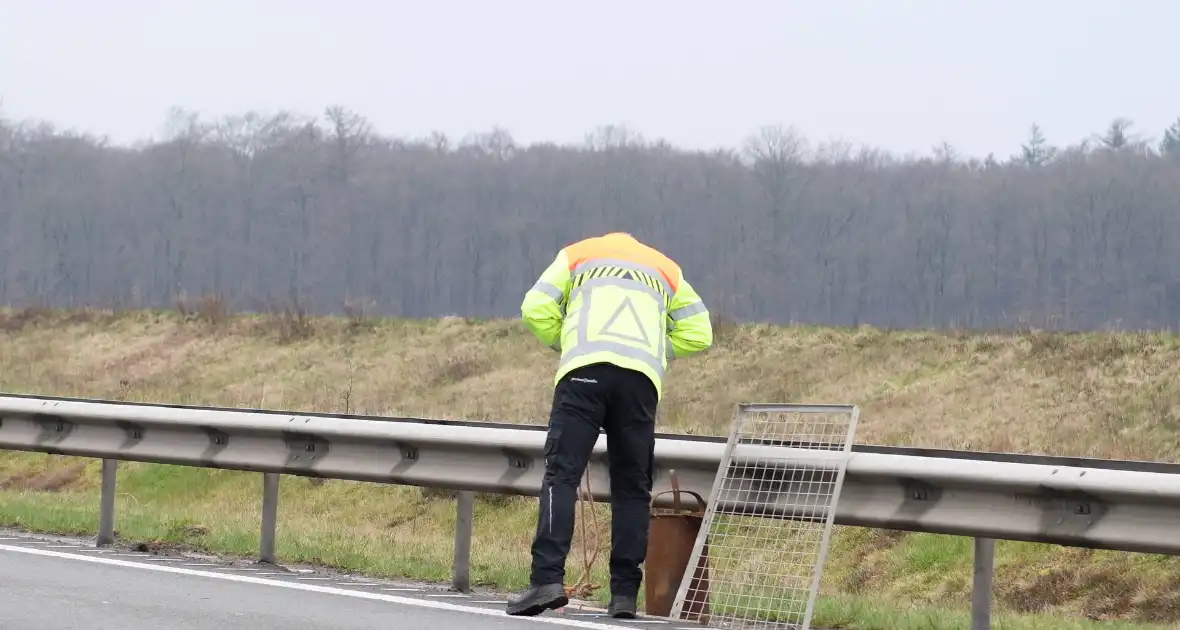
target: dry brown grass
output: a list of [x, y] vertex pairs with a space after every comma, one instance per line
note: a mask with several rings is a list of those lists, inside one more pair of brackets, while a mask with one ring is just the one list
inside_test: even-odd
[[[857, 442], [1173, 461], [1180, 446], [1180, 337], [1168, 334], [1103, 334], [896, 332], [746, 325], [717, 321], [717, 346], [709, 353], [673, 364], [660, 413], [660, 430], [724, 435], [737, 402], [853, 402], [863, 407]], [[451, 317], [426, 322], [369, 319], [358, 305], [341, 318], [310, 318], [294, 307], [269, 315], [233, 315], [210, 300], [181, 313], [25, 310], [0, 312], [0, 390], [133, 400], [544, 423], [548, 410], [555, 357], [513, 321], [472, 321]], [[375, 557], [388, 566], [448, 566], [452, 507], [445, 495], [340, 482], [284, 481], [282, 525], [289, 555], [350, 566]], [[1101, 618], [1180, 619], [1180, 573], [1173, 562], [1146, 556], [1000, 543], [996, 600], [1006, 610], [1053, 610]], [[970, 540], [840, 528], [826, 585], [841, 592], [888, 595], [901, 601], [965, 604], [970, 587]], [[208, 533], [202, 539], [245, 545], [240, 536], [257, 529], [256, 480], [228, 475], [214, 491], [162, 508], [141, 492], [120, 504], [120, 514], [141, 514], [143, 528], [179, 527], [173, 539], [186, 540], [185, 527]], [[481, 533], [489, 542], [475, 545], [475, 570], [494, 576], [522, 575], [533, 516], [528, 500], [481, 498]], [[34, 471], [35, 455], [0, 460], [0, 478], [9, 491], [51, 486], [75, 473]], [[58, 488], [87, 487], [97, 469]], [[200, 514], [226, 515], [207, 522]], [[575, 546], [571, 568], [582, 552]]]
[[[710, 353], [673, 363], [660, 419], [662, 430], [724, 434], [736, 403], [746, 401], [857, 403], [863, 407], [858, 442], [1122, 458], [1173, 459], [1180, 445], [1180, 344], [1175, 336], [1163, 334], [1107, 334], [886, 332], [869, 328], [846, 330], [719, 324], [718, 344]], [[159, 401], [340, 411], [345, 399], [353, 412], [544, 422], [548, 408], [554, 357], [512, 321], [474, 322], [452, 317], [429, 321], [382, 321], [360, 316], [314, 319], [292, 309], [265, 316], [230, 316], [213, 300], [186, 314], [138, 312], [117, 316], [109, 313], [7, 312], [0, 316], [6, 336], [0, 359], [0, 382], [6, 390]]]
[[79, 482], [82, 478], [86, 468], [86, 463], [74, 461], [65, 466], [38, 470], [32, 469], [16, 470], [0, 479], [0, 490], [8, 490], [23, 491], [28, 490], [40, 492], [58, 492]]

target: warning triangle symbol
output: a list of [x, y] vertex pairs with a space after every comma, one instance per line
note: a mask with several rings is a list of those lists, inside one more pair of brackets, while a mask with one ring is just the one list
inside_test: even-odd
[[632, 299], [628, 295], [599, 331], [599, 336], [609, 336], [632, 342], [642, 343], [647, 346], [651, 345], [650, 339], [641, 321], [637, 310], [633, 304]]

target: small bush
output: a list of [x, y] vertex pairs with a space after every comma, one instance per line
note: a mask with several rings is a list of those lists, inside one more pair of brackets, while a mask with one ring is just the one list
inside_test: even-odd
[[290, 299], [284, 302], [268, 301], [268, 313], [263, 322], [262, 328], [265, 332], [273, 333], [279, 343], [291, 343], [308, 339], [314, 335], [315, 329], [313, 318], [307, 313], [298, 296], [293, 294]]
[[419, 487], [420, 496], [424, 501], [455, 500], [458, 494], [456, 490], [451, 489], [427, 487]]
[[50, 310], [39, 303], [15, 310], [6, 312], [0, 312], [0, 331], [15, 333], [21, 331], [27, 326], [35, 324], [49, 318]]
[[193, 321], [212, 326], [219, 326], [227, 322], [230, 316], [230, 311], [227, 301], [221, 293], [205, 294], [200, 299], [190, 300], [182, 295], [177, 301], [176, 309], [185, 321]]
[[713, 330], [714, 342], [715, 345], [720, 345], [728, 343], [736, 337], [740, 326], [736, 320], [721, 312], [710, 310], [711, 325]]
[[344, 305], [343, 310], [347, 319], [346, 332], [353, 334], [358, 334], [368, 332], [372, 332], [375, 328], [373, 318], [366, 314], [365, 303], [359, 300], [347, 300]]
[[444, 385], [458, 383], [485, 373], [490, 370], [492, 366], [487, 356], [474, 348], [466, 347], [453, 349], [444, 356], [436, 359], [432, 371], [431, 382], [436, 385]]

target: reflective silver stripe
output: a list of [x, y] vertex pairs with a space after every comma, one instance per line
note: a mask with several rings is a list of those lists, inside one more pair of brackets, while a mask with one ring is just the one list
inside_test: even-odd
[[669, 317], [674, 321], [686, 318], [695, 315], [708, 312], [702, 300], [694, 303], [678, 308], [669, 312]]
[[[589, 315], [591, 307], [592, 291], [593, 285], [589, 287], [579, 287], [578, 295], [581, 295], [581, 306], [578, 312], [578, 321], [576, 330], [577, 336], [577, 345], [575, 351], [584, 347], [588, 342]], [[571, 303], [574, 301], [571, 292]]]
[[555, 302], [562, 303], [565, 297], [564, 292], [556, 286], [548, 282], [539, 279], [531, 289], [542, 293], [552, 298]]
[[670, 361], [676, 359], [675, 351], [672, 343], [671, 343], [669, 338], [665, 334], [664, 338], [665, 348], [665, 359]]
[[659, 334], [659, 341], [656, 357], [665, 356], [669, 352], [671, 347], [668, 342], [669, 340], [667, 334]]
[[[608, 276], [587, 280], [572, 290], [570, 296], [570, 303], [574, 302], [578, 296], [584, 294], [588, 297], [590, 291], [597, 287], [604, 286], [615, 286], [631, 291], [641, 291], [646, 293], [658, 303], [661, 317], [666, 313], [665, 297], [653, 288], [641, 282], [615, 277]], [[584, 302], [582, 307], [584, 311], [588, 308]]]
[[664, 377], [665, 369], [662, 362], [658, 357], [642, 349], [617, 342], [602, 340], [581, 343], [562, 357], [558, 368], [563, 367], [573, 360], [595, 352], [611, 352], [625, 357], [643, 362], [654, 370], [662, 382]]
[[571, 275], [575, 276], [594, 269], [606, 266], [637, 271], [648, 275], [659, 282], [669, 296], [673, 294], [673, 290], [661, 272], [657, 269], [629, 261], [614, 259], [597, 258], [583, 262], [576, 266], [571, 271]]

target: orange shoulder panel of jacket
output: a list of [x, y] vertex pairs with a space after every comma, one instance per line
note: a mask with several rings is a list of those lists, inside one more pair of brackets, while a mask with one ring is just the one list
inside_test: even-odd
[[565, 247], [571, 271], [585, 261], [597, 259], [613, 259], [636, 263], [659, 271], [674, 292], [678, 289], [681, 272], [679, 265], [663, 253], [638, 241], [629, 235], [614, 233], [603, 236], [588, 238]]

